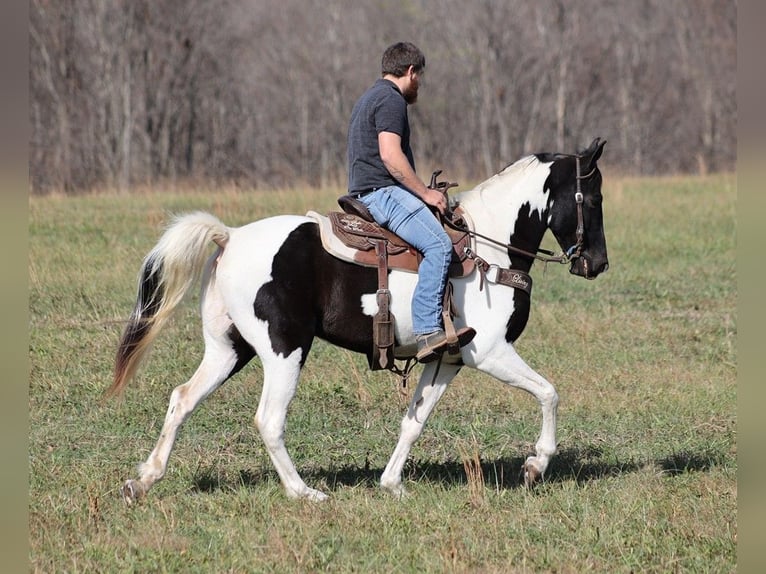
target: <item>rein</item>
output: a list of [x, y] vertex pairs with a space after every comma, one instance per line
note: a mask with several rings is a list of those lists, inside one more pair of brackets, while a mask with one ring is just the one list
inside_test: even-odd
[[[544, 249], [538, 248], [536, 253], [519, 248], [514, 246], [509, 243], [504, 243], [469, 229], [458, 226], [447, 220], [445, 220], [448, 226], [454, 229], [468, 233], [471, 237], [478, 237], [496, 245], [504, 248], [510, 252], [548, 263], [548, 262], [565, 263], [569, 261], [568, 255], [564, 253], [554, 256], [554, 252]], [[463, 250], [469, 258], [472, 258], [473, 251], [467, 245]]]
[[[560, 255], [556, 255], [551, 251], [540, 248], [534, 253], [494, 239], [467, 228], [456, 225], [449, 216], [444, 218], [445, 223], [453, 229], [467, 233], [472, 237], [478, 237], [496, 245], [505, 248], [509, 253], [513, 253], [548, 263], [567, 263], [580, 257], [584, 243], [584, 229], [583, 204], [584, 198], [581, 188], [581, 181], [592, 176], [596, 170], [595, 166], [587, 175], [581, 175], [580, 160], [582, 156], [578, 155], [570, 155], [567, 157], [574, 157], [576, 166], [576, 188], [575, 197], [577, 212], [576, 243]], [[467, 245], [463, 252], [471, 259], [478, 259], [482, 261]]]

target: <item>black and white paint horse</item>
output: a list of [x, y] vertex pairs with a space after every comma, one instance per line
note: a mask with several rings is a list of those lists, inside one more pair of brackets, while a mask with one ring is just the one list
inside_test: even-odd
[[[189, 381], [173, 389], [159, 440], [146, 461], [139, 465], [138, 478], [125, 481], [121, 493], [128, 504], [137, 500], [164, 476], [178, 429], [199, 403], [257, 355], [262, 361], [264, 380], [255, 422], [288, 496], [322, 500], [326, 495], [304, 483], [288, 454], [283, 437], [288, 406], [295, 393], [302, 368], [315, 336], [352, 351], [368, 354], [372, 347], [372, 318], [376, 311], [377, 270], [340, 260], [323, 250], [316, 222], [307, 216], [279, 215], [231, 229], [209, 213], [197, 212], [177, 217], [144, 261], [140, 273], [136, 305], [120, 341], [111, 393], [119, 393], [134, 375], [150, 346], [186, 293], [202, 278], [201, 314], [205, 346], [203, 360]], [[571, 273], [591, 280], [609, 267], [602, 221], [602, 176], [596, 164], [606, 142], [596, 139], [588, 149], [577, 155], [543, 153], [522, 158], [475, 188], [455, 195], [481, 237], [475, 237], [474, 253], [496, 268], [529, 271], [534, 259], [517, 251], [537, 252], [547, 228], [567, 255]], [[455, 326], [471, 325], [478, 333], [457, 355], [445, 355], [442, 362], [426, 363], [401, 425], [399, 440], [381, 478], [381, 487], [396, 495], [403, 494], [402, 471], [410, 450], [453, 377], [464, 367], [476, 368], [503, 382], [531, 393], [540, 403], [543, 420], [535, 454], [527, 458], [522, 468], [528, 485], [540, 479], [556, 451], [557, 393], [553, 385], [527, 365], [513, 347], [527, 323], [531, 298], [524, 291], [484, 280], [476, 273], [454, 280]], [[392, 270], [389, 277], [397, 357], [414, 356], [416, 348], [409, 307], [417, 274]], [[208, 256], [211, 241], [219, 247]]]

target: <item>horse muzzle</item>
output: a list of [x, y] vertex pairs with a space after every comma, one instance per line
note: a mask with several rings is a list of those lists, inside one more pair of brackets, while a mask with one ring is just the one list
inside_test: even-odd
[[583, 254], [575, 259], [574, 258], [569, 268], [570, 273], [590, 280], [595, 278], [600, 274], [606, 271], [609, 266], [607, 258], [600, 258], [592, 257], [587, 254]]

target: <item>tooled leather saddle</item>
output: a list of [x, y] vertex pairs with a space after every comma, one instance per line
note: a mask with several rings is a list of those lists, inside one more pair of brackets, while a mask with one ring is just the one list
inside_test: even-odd
[[[320, 226], [323, 234], [330, 233], [344, 246], [352, 251], [343, 250], [342, 254], [333, 249], [334, 240], [322, 240], [330, 252], [363, 266], [379, 267], [379, 256], [377, 252], [378, 242], [384, 242], [388, 268], [402, 270], [416, 273], [423, 256], [418, 250], [398, 236], [369, 219], [364, 217], [350, 206], [350, 202], [356, 202], [364, 209], [363, 204], [352, 198], [345, 198], [343, 207], [348, 211], [340, 212], [331, 212], [327, 214], [327, 224]], [[445, 226], [445, 230], [452, 241], [453, 247], [452, 260], [449, 270], [449, 277], [463, 277], [473, 270], [473, 262], [465, 256], [464, 247], [470, 246], [471, 239], [468, 232]], [[459, 228], [466, 225], [462, 210], [458, 207], [454, 213], [455, 226]]]

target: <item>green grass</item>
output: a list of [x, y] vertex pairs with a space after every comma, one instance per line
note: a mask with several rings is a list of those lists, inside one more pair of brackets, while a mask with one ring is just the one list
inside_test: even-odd
[[317, 342], [289, 413], [286, 441], [305, 482], [332, 495], [324, 505], [286, 499], [253, 423], [261, 382], [260, 364], [255, 361], [201, 405], [180, 432], [167, 475], [138, 506], [126, 508], [117, 491], [154, 446], [172, 388], [188, 379], [201, 358], [202, 344], [195, 300], [184, 306], [121, 401], [102, 402], [101, 394], [109, 385], [116, 342], [133, 304], [139, 263], [158, 238], [169, 213], [206, 208], [233, 225], [275, 213], [333, 210], [338, 190], [251, 192], [233, 190], [31, 199], [29, 230], [30, 361], [29, 412], [29, 486], [30, 570], [42, 572], [670, 572], [733, 572], [736, 568], [737, 519], [736, 404], [736, 178], [722, 177], [605, 180], [605, 221], [611, 268], [591, 283], [569, 275], [563, 266], [535, 267], [531, 323], [516, 345], [524, 358], [555, 384], [560, 394], [559, 449], [543, 485], [529, 493], [518, 486], [518, 468], [533, 448], [540, 425], [539, 409], [531, 397], [475, 372], [462, 372], [439, 405], [404, 470], [410, 496], [399, 501], [378, 490], [377, 481], [393, 449], [407, 401], [392, 375], [367, 371], [365, 359]]

